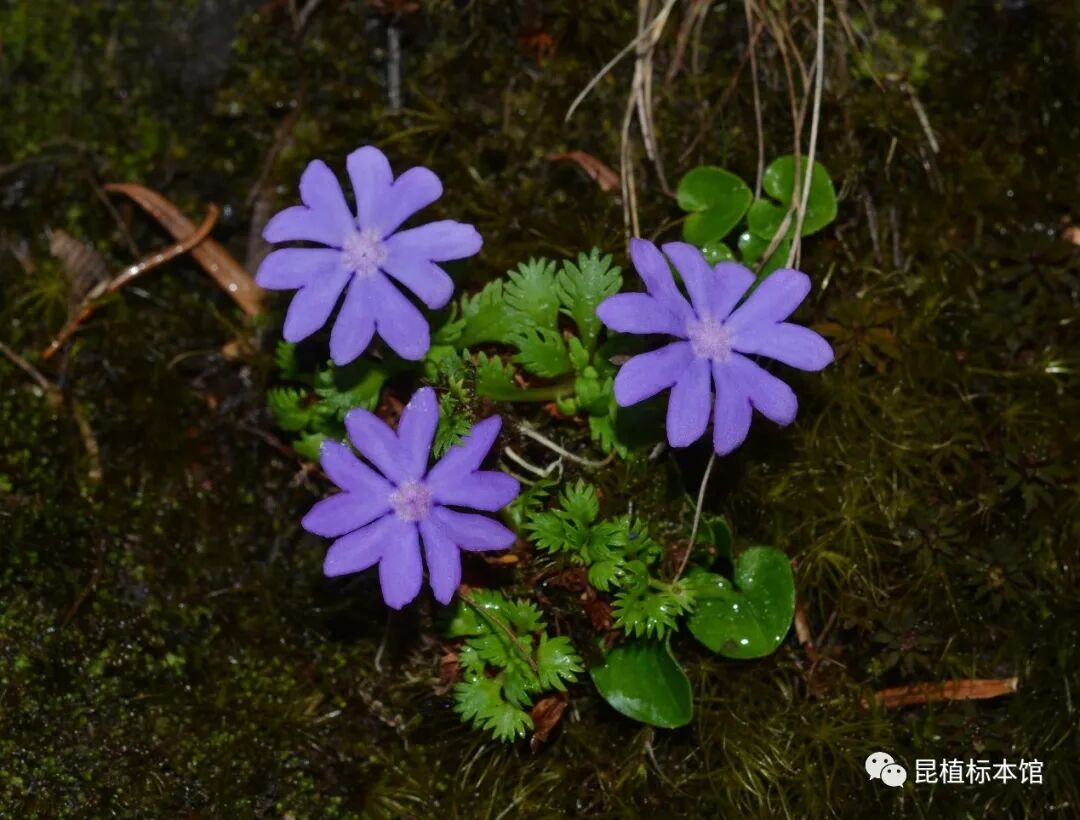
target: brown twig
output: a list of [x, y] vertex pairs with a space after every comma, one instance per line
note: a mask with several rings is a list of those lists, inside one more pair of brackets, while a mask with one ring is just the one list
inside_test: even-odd
[[34, 380], [44, 391], [48, 392], [57, 390], [58, 388], [27, 360], [11, 348], [2, 342], [0, 342], [0, 354], [2, 354], [17, 367], [22, 370]]
[[42, 359], [47, 360], [53, 356], [79, 328], [101, 305], [104, 298], [145, 273], [168, 262], [192, 249], [205, 239], [216, 222], [219, 212], [216, 206], [211, 205], [201, 226], [188, 238], [164, 250], [150, 254], [135, 264], [128, 267], [106, 284], [91, 291], [69, 321], [42, 353]]
[[87, 476], [91, 482], [98, 483], [103, 479], [103, 471], [100, 458], [100, 452], [96, 437], [79, 404], [74, 397], [70, 396], [70, 404], [72, 416], [79, 431], [80, 437], [86, 450], [90, 465], [88, 469]]
[[[951, 700], [970, 700], [994, 698], [1014, 693], [1018, 688], [1018, 677], [1000, 679], [971, 679], [917, 684], [886, 689], [874, 693], [872, 697], [875, 703], [885, 709], [900, 708], [904, 706]], [[869, 702], [864, 698], [863, 703], [864, 707], [869, 707]]]
[[61, 627], [65, 627], [71, 621], [82, 605], [96, 587], [99, 582], [104, 568], [105, 548], [105, 543], [103, 539], [99, 544], [96, 553], [96, 561], [94, 570], [89, 581], [73, 604], [66, 613], [61, 622]]

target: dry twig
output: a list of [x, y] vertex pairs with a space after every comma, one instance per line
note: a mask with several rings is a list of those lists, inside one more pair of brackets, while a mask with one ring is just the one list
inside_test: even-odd
[[[971, 679], [917, 684], [886, 689], [873, 694], [873, 701], [882, 708], [889, 709], [941, 701], [991, 699], [1016, 692], [1018, 688], [1018, 678], [1014, 677], [1002, 679]], [[869, 707], [869, 702], [864, 698], [863, 707]]]

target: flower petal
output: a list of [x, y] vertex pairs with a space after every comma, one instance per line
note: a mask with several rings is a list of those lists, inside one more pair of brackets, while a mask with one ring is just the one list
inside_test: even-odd
[[480, 515], [459, 512], [439, 506], [432, 509], [430, 516], [433, 524], [441, 528], [445, 535], [464, 550], [473, 551], [501, 550], [511, 547], [516, 539], [515, 533], [494, 519]]
[[715, 277], [708, 298], [709, 315], [717, 321], [724, 321], [756, 280], [755, 274], [744, 266], [734, 262], [720, 262], [714, 268]]
[[797, 397], [789, 385], [769, 373], [753, 362], [738, 354], [733, 354], [728, 363], [732, 377], [749, 398], [754, 408], [771, 420], [781, 425], [790, 424], [796, 416], [798, 405]]
[[693, 311], [676, 286], [667, 261], [653, 243], [634, 237], [630, 242], [630, 256], [635, 268], [645, 283], [649, 293], [659, 301], [672, 313], [683, 321], [693, 318]]
[[389, 536], [398, 520], [395, 515], [387, 515], [366, 526], [341, 537], [332, 544], [324, 558], [324, 575], [333, 577], [365, 570], [379, 561], [389, 543]]
[[439, 529], [430, 519], [425, 519], [419, 526], [423, 542], [429, 581], [435, 597], [441, 604], [449, 604], [461, 581], [461, 563], [460, 552], [456, 544]]
[[744, 303], [736, 309], [725, 323], [734, 335], [760, 324], [769, 324], [783, 321], [796, 309], [810, 291], [811, 285], [809, 277], [804, 273], [790, 269], [780, 269], [767, 276]]
[[411, 477], [405, 468], [400, 445], [396, 436], [389, 426], [377, 416], [363, 408], [354, 408], [345, 416], [345, 425], [352, 443], [361, 454], [395, 484], [399, 484]]
[[439, 418], [439, 406], [434, 390], [429, 387], [423, 387], [415, 392], [403, 411], [399, 422], [397, 431], [403, 466], [409, 477], [413, 479], [422, 478], [426, 472], [432, 444]]
[[710, 367], [709, 359], [694, 358], [672, 387], [668, 407], [666, 425], [668, 441], [672, 447], [685, 447], [701, 438], [708, 424], [712, 402]]
[[268, 222], [262, 235], [269, 243], [296, 240], [313, 241], [340, 248], [344, 237], [354, 229], [353, 221], [339, 183], [331, 169], [321, 160], [313, 160], [302, 174], [299, 187], [302, 201], [307, 207], [291, 207], [279, 213]]
[[432, 492], [434, 501], [443, 505], [452, 505], [491, 512], [497, 511], [516, 498], [520, 490], [519, 481], [500, 471], [476, 471], [464, 476], [454, 476], [452, 480], [443, 479], [434, 483], [427, 481]]
[[453, 295], [454, 285], [453, 281], [443, 269], [423, 256], [406, 249], [397, 249], [389, 251], [380, 268], [414, 293], [428, 308], [437, 309], [445, 306]]
[[430, 331], [426, 320], [417, 308], [384, 277], [380, 272], [369, 279], [369, 284], [377, 331], [392, 350], [404, 359], [414, 361], [422, 359], [430, 346]]
[[331, 496], [316, 503], [303, 518], [301, 523], [304, 529], [314, 534], [326, 537], [337, 537], [361, 528], [383, 515], [391, 509], [388, 495], [372, 495], [348, 492], [343, 492]]
[[283, 337], [290, 342], [298, 342], [314, 333], [326, 323], [352, 273], [339, 268], [333, 272], [315, 278], [296, 293], [289, 306], [283, 327]]
[[751, 425], [752, 409], [749, 399], [738, 383], [734, 380], [726, 363], [714, 362], [712, 366], [715, 386], [715, 400], [713, 418], [713, 444], [715, 452], [719, 455], [727, 455], [743, 443], [747, 436]]
[[424, 482], [431, 488], [433, 493], [460, 480], [477, 469], [488, 455], [501, 427], [501, 417], [491, 416], [475, 424], [468, 435], [464, 437], [460, 443], [450, 448], [428, 473]]
[[475, 254], [479, 251], [483, 243], [482, 237], [472, 225], [451, 220], [441, 220], [396, 233], [384, 240], [388, 252], [405, 252], [434, 261], [442, 261], [466, 258]]
[[376, 216], [375, 225], [383, 238], [387, 237], [412, 215], [435, 201], [442, 195], [443, 187], [438, 177], [429, 169], [422, 167], [414, 167], [405, 171], [394, 181], [386, 201]]
[[665, 346], [656, 350], [633, 357], [622, 366], [614, 381], [614, 393], [617, 403], [624, 407], [629, 406], [655, 395], [675, 383], [689, 364], [693, 356], [689, 342], [680, 341]]
[[663, 245], [661, 249], [674, 265], [680, 275], [689, 294], [693, 308], [700, 317], [708, 314], [710, 292], [713, 288], [715, 275], [713, 270], [697, 247], [683, 242], [671, 242]]
[[685, 338], [685, 324], [663, 306], [661, 302], [653, 297], [643, 293], [619, 293], [604, 300], [597, 306], [596, 313], [598, 317], [608, 328], [622, 333], [645, 334], [662, 333]]
[[355, 195], [358, 225], [361, 230], [378, 229], [379, 211], [388, 199], [393, 179], [391, 167], [385, 155], [375, 146], [364, 146], [349, 154], [346, 161], [347, 169]]
[[332, 275], [338, 268], [341, 256], [340, 251], [330, 248], [284, 248], [272, 252], [264, 258], [256, 274], [256, 281], [261, 287], [272, 290], [299, 289], [319, 277]]
[[387, 542], [379, 566], [379, 577], [385, 603], [392, 608], [400, 609], [416, 597], [422, 585], [423, 573], [419, 543], [419, 532], [416, 523], [402, 521], [393, 516], [386, 516], [393, 519], [394, 524], [388, 531], [386, 538]]
[[735, 337], [733, 347], [739, 352], [765, 356], [805, 371], [819, 371], [834, 360], [833, 349], [824, 338], [809, 328], [787, 322], [769, 325], [759, 325], [746, 329]]
[[349, 447], [342, 443], [328, 439], [321, 444], [320, 459], [321, 466], [331, 480], [340, 488], [361, 495], [384, 496], [388, 497], [395, 487], [358, 459]]
[[361, 277], [354, 277], [347, 291], [346, 295], [331, 332], [330, 347], [331, 358], [336, 365], [342, 366], [348, 364], [361, 355], [371, 342], [375, 329], [375, 319], [367, 289], [367, 280]]

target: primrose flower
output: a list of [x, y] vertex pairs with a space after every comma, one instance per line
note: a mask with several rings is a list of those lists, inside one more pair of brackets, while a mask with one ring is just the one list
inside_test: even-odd
[[436, 599], [448, 604], [461, 580], [460, 550], [479, 551], [507, 549], [516, 540], [513, 532], [495, 519], [455, 509], [460, 508], [494, 512], [507, 504], [519, 494], [519, 482], [502, 472], [479, 470], [500, 429], [501, 419], [494, 415], [477, 423], [459, 445], [453, 447], [429, 470], [429, 455], [440, 412], [434, 391], [426, 387], [417, 391], [404, 409], [396, 433], [374, 414], [359, 408], [351, 410], [344, 420], [350, 439], [375, 470], [363, 463], [342, 443], [327, 441], [322, 445], [321, 464], [330, 479], [344, 491], [316, 503], [301, 522], [305, 529], [315, 534], [336, 539], [325, 556], [324, 571], [327, 577], [359, 572], [378, 563], [383, 598], [388, 605], [398, 610], [417, 596], [422, 584], [421, 539], [430, 583]]
[[646, 285], [647, 293], [620, 293], [606, 299], [596, 308], [599, 319], [614, 331], [638, 334], [666, 334], [679, 339], [653, 351], [635, 356], [622, 366], [613, 384], [617, 404], [628, 407], [671, 387], [666, 423], [668, 440], [673, 447], [685, 447], [704, 435], [712, 410], [714, 451], [722, 456], [736, 449], [748, 435], [753, 408], [781, 426], [794, 421], [798, 400], [790, 387], [748, 358], [746, 354], [767, 357], [802, 370], [817, 371], [833, 361], [833, 350], [819, 334], [805, 327], [784, 321], [810, 292], [810, 278], [798, 271], [783, 268], [770, 274], [740, 306], [739, 302], [755, 282], [755, 274], [739, 264], [724, 261], [711, 268], [697, 247], [679, 242], [664, 244], [663, 251], [681, 276], [690, 297], [689, 303], [676, 286], [668, 262], [653, 243], [635, 238], [630, 243], [630, 257]]
[[394, 179], [387, 157], [374, 146], [364, 146], [350, 154], [345, 161], [356, 199], [356, 215], [350, 211], [336, 176], [321, 159], [310, 162], [300, 179], [301, 205], [289, 207], [275, 215], [266, 225], [262, 236], [271, 243], [299, 240], [317, 243], [326, 247], [289, 247], [271, 252], [259, 267], [255, 280], [266, 289], [299, 289], [289, 306], [283, 330], [285, 340], [296, 343], [322, 328], [344, 291], [345, 297], [332, 330], [330, 344], [331, 358], [341, 366], [361, 355], [377, 332], [395, 353], [408, 360], [421, 360], [430, 346], [429, 325], [419, 310], [394, 284], [403, 285], [431, 310], [446, 306], [455, 288], [451, 279], [435, 262], [465, 258], [478, 253], [483, 241], [473, 226], [446, 219], [398, 232], [404, 220], [442, 196], [442, 183], [431, 170], [415, 166]]

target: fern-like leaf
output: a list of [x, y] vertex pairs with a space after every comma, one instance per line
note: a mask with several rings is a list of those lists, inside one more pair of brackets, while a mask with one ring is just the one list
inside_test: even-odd
[[572, 368], [566, 344], [558, 330], [535, 327], [522, 329], [512, 337], [512, 344], [518, 348], [519, 352], [513, 360], [535, 375], [545, 378], [553, 378], [570, 372]]
[[574, 651], [569, 638], [562, 636], [552, 637], [542, 634], [536, 652], [536, 659], [540, 689], [554, 689], [565, 691], [565, 682], [575, 682], [578, 674], [584, 670], [581, 659]]
[[556, 286], [556, 263], [546, 259], [531, 259], [527, 262], [520, 263], [515, 271], [508, 271], [508, 279], [504, 288], [504, 298], [507, 305], [522, 315], [528, 318], [529, 322], [539, 328], [553, 330], [557, 329], [560, 301]]
[[558, 294], [565, 311], [575, 322], [584, 345], [589, 351], [594, 350], [601, 323], [596, 315], [596, 306], [606, 298], [618, 292], [622, 285], [621, 268], [612, 264], [612, 255], [601, 256], [600, 251], [595, 248], [588, 254], [580, 253], [576, 264], [566, 260], [556, 279]]

